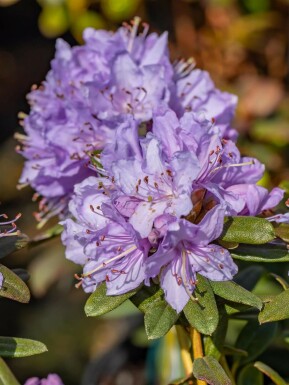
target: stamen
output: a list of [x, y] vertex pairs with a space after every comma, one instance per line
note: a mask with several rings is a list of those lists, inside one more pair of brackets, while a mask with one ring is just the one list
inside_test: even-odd
[[[109, 263], [110, 263], [125, 256], [138, 248], [137, 247], [135, 244], [128, 249], [126, 250], [122, 253], [112, 258], [105, 262], [105, 266]], [[82, 274], [81, 276], [82, 278], [87, 277], [96, 272], [100, 270], [104, 267], [102, 262], [102, 264], [87, 273]]]
[[130, 37], [127, 48], [128, 52], [131, 52], [133, 47], [134, 41], [137, 34], [138, 28], [140, 24], [141, 20], [141, 18], [136, 16], [132, 21], [131, 23], [132, 25]]
[[224, 168], [237, 167], [245, 166], [250, 165], [251, 165], [255, 164], [254, 160], [250, 161], [236, 164], [223, 165], [215, 168], [210, 171], [210, 173], [212, 173]]

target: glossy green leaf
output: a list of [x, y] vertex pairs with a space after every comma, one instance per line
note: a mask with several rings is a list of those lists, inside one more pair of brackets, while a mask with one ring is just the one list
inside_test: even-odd
[[235, 347], [244, 350], [248, 352], [248, 356], [240, 359], [241, 364], [245, 364], [251, 362], [263, 352], [264, 352], [274, 339], [276, 335], [277, 329], [277, 324], [272, 323], [260, 326], [256, 320], [250, 320], [242, 330], [237, 340]]
[[1, 237], [0, 240], [0, 258], [2, 258], [17, 250], [21, 249], [26, 246], [28, 245], [29, 239], [26, 235], [21, 233], [21, 234], [13, 236]]
[[237, 382], [237, 385], [263, 385], [264, 383], [264, 379], [262, 373], [259, 372], [252, 364], [246, 366], [240, 371]]
[[242, 286], [244, 288], [249, 291], [252, 291], [265, 271], [266, 271], [263, 266], [257, 265], [253, 265], [241, 270], [234, 278], [234, 280], [237, 284]]
[[188, 302], [183, 311], [188, 322], [201, 333], [207, 335], [212, 335], [216, 329], [219, 321], [219, 316], [215, 298], [212, 288], [208, 280], [202, 276], [198, 275], [198, 282], [194, 294], [195, 300], [191, 299]]
[[272, 245], [261, 246], [247, 245], [241, 245], [231, 253], [231, 256], [236, 259], [242, 260], [248, 262], [260, 262], [264, 263], [279, 262], [289, 262], [289, 255], [288, 250], [284, 247]]
[[264, 308], [260, 313], [259, 316], [259, 321], [261, 324], [269, 322], [284, 320], [289, 318], [289, 288], [281, 293], [273, 297], [271, 301], [267, 303], [265, 303]]
[[146, 306], [144, 320], [145, 328], [147, 335], [149, 339], [154, 339], [159, 338], [165, 335], [171, 328], [176, 322], [178, 318], [177, 312], [167, 303], [163, 297], [158, 297], [153, 301], [151, 301], [149, 305]]
[[0, 337], [0, 356], [5, 357], [11, 357], [15, 358], [24, 357], [30, 356], [43, 353], [47, 351], [46, 346], [41, 342], [33, 340], [14, 337]]
[[24, 303], [28, 303], [30, 299], [30, 293], [28, 288], [26, 284], [13, 272], [9, 269], [3, 265], [0, 265], [0, 272], [3, 276], [3, 283], [0, 289], [0, 296], [4, 297], [20, 302]]
[[85, 312], [87, 316], [98, 316], [103, 315], [116, 308], [136, 293], [138, 289], [131, 291], [121, 295], [113, 296], [108, 296], [106, 293], [106, 284], [102, 283], [90, 296], [87, 301], [85, 305]]
[[254, 365], [254, 367], [258, 369], [259, 371], [263, 373], [267, 376], [272, 380], [274, 384], [279, 385], [288, 385], [286, 381], [275, 371], [271, 368], [265, 364], [259, 361], [257, 361]]
[[206, 357], [195, 359], [193, 366], [193, 373], [196, 378], [205, 381], [211, 385], [233, 385], [222, 367], [216, 359], [210, 356], [204, 356]]
[[17, 380], [14, 375], [9, 368], [3, 359], [0, 356], [0, 384], [3, 385], [20, 385], [20, 384]]
[[232, 281], [228, 281], [218, 282], [210, 281], [212, 287], [215, 294], [225, 299], [230, 301], [247, 305], [258, 308], [260, 311], [263, 305], [263, 304], [260, 298], [255, 295], [249, 291], [248, 291], [239, 285]]
[[220, 237], [220, 239], [226, 242], [233, 242], [251, 244], [259, 245], [260, 244], [264, 244], [269, 242], [275, 238], [275, 234], [274, 229], [271, 223], [265, 219], [247, 216], [245, 217], [240, 216], [238, 217], [230, 217], [226, 218], [223, 231]]
[[228, 319], [227, 315], [224, 310], [224, 309], [219, 310], [219, 322], [217, 327], [212, 336], [205, 336], [204, 339], [204, 345], [205, 355], [214, 357], [218, 360], [219, 360], [223, 351], [223, 347], [226, 335], [228, 323]]

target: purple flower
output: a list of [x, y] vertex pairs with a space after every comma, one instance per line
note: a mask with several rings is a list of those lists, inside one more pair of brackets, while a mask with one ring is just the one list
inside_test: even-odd
[[163, 288], [167, 302], [179, 313], [189, 300], [197, 284], [197, 273], [211, 280], [221, 281], [232, 280], [238, 269], [227, 250], [211, 242], [218, 238], [222, 231], [225, 211], [223, 207], [218, 205], [208, 212], [199, 224], [194, 224], [182, 218], [178, 224], [170, 227], [157, 250], [147, 261], [147, 268], [146, 272], [148, 277], [154, 277], [159, 276], [160, 280], [160, 286]]
[[67, 218], [63, 223], [64, 229], [62, 240], [66, 248], [66, 258], [84, 266], [80, 281], [85, 291], [90, 292], [94, 291], [101, 282], [106, 281], [108, 295], [114, 295], [121, 294], [136, 288], [145, 280], [145, 263], [150, 245], [148, 240], [139, 238], [133, 228], [118, 212], [111, 204], [109, 195], [113, 193], [113, 188], [105, 178], [95, 178], [91, 177], [76, 186], [75, 195], [70, 204], [70, 210], [77, 222]]
[[24, 385], [64, 385], [60, 377], [56, 374], [49, 374], [47, 378], [48, 379], [40, 379], [36, 377], [33, 377], [27, 380]]
[[127, 119], [127, 115], [133, 115], [140, 123], [151, 119], [153, 109], [158, 103], [170, 100], [167, 85], [174, 74], [168, 58], [167, 39], [166, 33], [159, 37], [155, 34], [147, 35], [148, 29], [146, 25], [141, 35], [137, 35], [140, 20], [136, 18], [133, 25], [121, 28], [115, 33], [87, 29], [84, 33], [84, 45], [71, 48], [67, 43], [59, 39], [56, 45], [56, 55], [51, 64], [51, 69], [42, 85], [38, 88], [34, 87], [28, 97], [32, 112], [22, 120], [26, 135], [16, 135], [23, 145], [18, 150], [27, 160], [20, 181], [22, 185], [30, 184], [42, 198], [40, 205], [41, 212], [39, 219], [48, 218], [53, 215], [65, 212], [69, 198], [75, 185], [94, 173], [86, 166], [93, 151], [102, 149], [112, 140], [115, 128]]
[[208, 120], [218, 125], [224, 138], [235, 140], [237, 137], [237, 131], [231, 128], [231, 124], [235, 111], [237, 103], [237, 97], [234, 95], [226, 92], [222, 92], [216, 88], [208, 73], [199, 69], [194, 69], [194, 63], [181, 61], [175, 65], [175, 83], [172, 94], [170, 105], [176, 112], [178, 116], [182, 116], [184, 112], [189, 110], [195, 112], [200, 116], [202, 115]]

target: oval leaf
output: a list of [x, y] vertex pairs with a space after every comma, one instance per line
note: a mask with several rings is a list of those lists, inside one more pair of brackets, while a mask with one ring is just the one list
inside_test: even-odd
[[41, 342], [33, 340], [13, 337], [0, 337], [0, 356], [5, 357], [11, 357], [16, 358], [30, 356], [43, 353], [47, 351], [46, 346]]
[[277, 324], [272, 323], [260, 326], [258, 322], [254, 320], [248, 322], [239, 335], [235, 347], [241, 349], [247, 351], [248, 355], [247, 357], [243, 357], [239, 359], [242, 364], [248, 363], [252, 361], [262, 353], [266, 350], [276, 336], [277, 328]]
[[171, 328], [177, 320], [179, 316], [175, 310], [162, 298], [158, 297], [155, 301], [150, 302], [150, 304], [146, 307], [144, 319], [145, 327], [146, 332], [149, 339], [154, 339], [159, 338], [165, 335]]
[[221, 297], [230, 301], [247, 305], [258, 308], [260, 311], [263, 306], [261, 299], [254, 294], [248, 291], [234, 282], [232, 281], [218, 282], [210, 281], [212, 287], [215, 294]]
[[263, 385], [264, 383], [264, 379], [262, 373], [261, 373], [252, 365], [246, 365], [241, 371], [238, 377], [237, 385]]
[[279, 262], [289, 262], [289, 256], [288, 249], [284, 248], [280, 246], [271, 245], [267, 245], [262, 247], [259, 247], [251, 245], [241, 245], [231, 253], [231, 256], [236, 259], [243, 260], [247, 262], [260, 262], [264, 263]]
[[193, 374], [197, 379], [206, 381], [209, 385], [233, 385], [222, 367], [216, 359], [210, 356], [205, 357], [196, 359], [193, 365]]
[[218, 324], [219, 318], [218, 311], [214, 294], [211, 286], [208, 280], [202, 276], [198, 275], [197, 279], [198, 283], [194, 292], [196, 300], [190, 299], [187, 304], [184, 308], [184, 313], [188, 321], [192, 327], [196, 328], [199, 332], [203, 334], [210, 335], [216, 330]]
[[253, 244], [264, 244], [269, 242], [275, 238], [275, 234], [274, 229], [271, 223], [265, 219], [261, 218], [240, 216], [238, 217], [229, 217], [225, 220], [223, 231], [220, 237], [220, 239], [226, 242], [231, 242]]
[[1, 357], [0, 358], [0, 384], [3, 385], [20, 385], [20, 384], [12, 373], [7, 365]]
[[220, 319], [217, 327], [215, 331], [212, 335], [213, 336], [205, 336], [204, 339], [204, 345], [205, 355], [211, 356], [219, 360], [223, 351], [224, 343], [226, 335], [228, 324], [228, 319], [227, 315], [223, 309], [219, 313]]
[[261, 362], [257, 361], [254, 365], [254, 367], [258, 369], [259, 371], [263, 373], [267, 376], [272, 380], [274, 384], [279, 385], [288, 385], [287, 383], [278, 373], [268, 366]]
[[287, 319], [289, 318], [289, 305], [288, 307], [289, 299], [289, 289], [287, 289], [273, 298], [271, 302], [265, 303], [264, 309], [260, 312], [259, 317], [258, 317], [261, 324], [268, 322], [278, 321], [282, 320]]
[[85, 305], [85, 312], [87, 316], [99, 316], [105, 314], [121, 305], [123, 302], [135, 294], [139, 290], [137, 289], [126, 293], [121, 295], [114, 296], [110, 296], [106, 295], [106, 284], [102, 283], [90, 296], [87, 301]]
[[20, 249], [24, 247], [28, 244], [29, 240], [29, 239], [26, 235], [21, 233], [21, 234], [13, 236], [9, 236], [3, 237], [0, 238], [0, 258], [2, 258], [10, 254], [15, 251]]
[[20, 302], [24, 303], [28, 303], [30, 299], [30, 293], [28, 288], [26, 284], [14, 273], [9, 269], [3, 265], [0, 265], [0, 272], [3, 276], [3, 283], [0, 289], [0, 296], [4, 297]]

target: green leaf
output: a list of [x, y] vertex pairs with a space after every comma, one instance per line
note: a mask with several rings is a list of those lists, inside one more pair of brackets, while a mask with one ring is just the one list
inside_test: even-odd
[[258, 322], [254, 320], [250, 320], [242, 330], [234, 347], [247, 351], [248, 356], [240, 359], [241, 364], [245, 364], [251, 362], [263, 352], [264, 352], [271, 343], [276, 336], [277, 328], [277, 324], [268, 324], [260, 326]]
[[3, 237], [0, 238], [0, 258], [2, 258], [10, 254], [15, 251], [27, 246], [29, 239], [26, 235], [21, 233], [21, 234], [13, 236], [9, 236]]
[[204, 356], [206, 357], [195, 359], [193, 366], [193, 373], [196, 378], [200, 380], [206, 381], [209, 385], [233, 385], [222, 367], [216, 359], [210, 356]]
[[196, 300], [190, 299], [189, 300], [183, 311], [190, 325], [197, 329], [200, 333], [208, 335], [212, 335], [216, 329], [218, 324], [219, 318], [216, 302], [213, 291], [210, 284], [208, 280], [200, 275], [198, 275], [197, 280], [198, 282], [194, 294]]
[[0, 289], [0, 296], [4, 297], [23, 303], [28, 303], [30, 299], [30, 294], [29, 290], [27, 286], [18, 276], [5, 266], [0, 264], [0, 274], [2, 274], [4, 279], [2, 286]]
[[212, 287], [215, 294], [225, 299], [230, 301], [247, 305], [258, 308], [260, 311], [263, 306], [261, 299], [254, 294], [248, 291], [234, 282], [232, 281], [228, 281], [218, 282], [210, 281]]
[[220, 319], [217, 328], [212, 335], [213, 336], [205, 336], [204, 339], [204, 345], [205, 355], [214, 357], [218, 360], [220, 359], [221, 355], [223, 352], [223, 347], [226, 335], [228, 323], [228, 319], [227, 315], [224, 310], [225, 309], [221, 309], [220, 311], [219, 309], [219, 315]]
[[238, 356], [247, 357], [248, 355], [248, 353], [244, 350], [233, 347], [232, 346], [224, 345], [223, 352], [224, 350], [224, 355]]
[[288, 243], [289, 241], [289, 224], [282, 223], [275, 227], [275, 232], [276, 236]]
[[274, 298], [270, 301], [271, 302], [265, 303], [264, 309], [260, 312], [259, 317], [259, 321], [261, 324], [269, 322], [284, 320], [289, 318], [289, 305], [288, 307], [289, 299], [289, 288], [281, 293], [273, 297]]
[[237, 384], [238, 385], [263, 385], [264, 383], [264, 379], [262, 373], [261, 373], [256, 369], [255, 369], [253, 365], [249, 364], [242, 369], [238, 377]]
[[161, 297], [157, 297], [154, 301], [151, 301], [149, 305], [146, 306], [144, 320], [145, 328], [147, 335], [149, 339], [154, 339], [159, 338], [165, 335], [171, 328], [175, 323], [179, 317], [176, 311]]
[[108, 296], [106, 293], [106, 284], [102, 283], [90, 296], [87, 301], [85, 305], [85, 312], [87, 316], [99, 316], [105, 314], [121, 305], [123, 302], [132, 296], [136, 293], [138, 289], [120, 295], [114, 296]]
[[33, 340], [14, 337], [0, 337], [0, 356], [5, 357], [11, 357], [15, 358], [24, 357], [30, 356], [43, 353], [47, 351], [46, 346], [41, 342]]
[[275, 234], [274, 229], [271, 223], [265, 219], [261, 218], [251, 217], [250, 216], [244, 217], [241, 216], [237, 217], [227, 217], [225, 221], [223, 231], [220, 237], [220, 239], [227, 242], [231, 242], [251, 244], [259, 245], [260, 244], [264, 244], [269, 242], [275, 238]]
[[289, 285], [287, 281], [282, 277], [276, 274], [272, 273], [270, 273], [282, 287], [284, 290], [289, 289]]
[[275, 371], [271, 368], [265, 364], [259, 361], [257, 361], [254, 365], [254, 367], [258, 369], [259, 371], [263, 373], [267, 376], [272, 380], [274, 384], [279, 385], [288, 385], [286, 381]]
[[144, 286], [134, 295], [130, 298], [130, 301], [144, 313], [149, 306], [150, 308], [150, 303], [154, 301], [159, 297], [163, 296], [163, 290], [158, 287], [160, 286], [152, 284], [151, 286]]
[[250, 266], [242, 270], [234, 277], [234, 281], [238, 284], [242, 286], [244, 288], [249, 291], [252, 291], [265, 271], [264, 267], [263, 267], [259, 265], [255, 265], [257, 266]]
[[3, 385], [20, 385], [20, 384], [15, 377], [3, 359], [0, 356], [0, 384]]
[[289, 262], [289, 255], [288, 251], [285, 247], [272, 245], [268, 245], [261, 247], [250, 245], [243, 245], [240, 246], [232, 252], [231, 251], [231, 256], [236, 259], [242, 260], [248, 262], [260, 262], [264, 263], [279, 262]]

